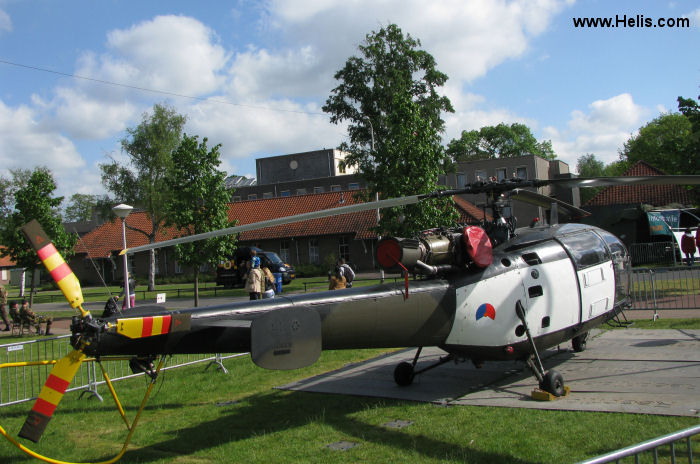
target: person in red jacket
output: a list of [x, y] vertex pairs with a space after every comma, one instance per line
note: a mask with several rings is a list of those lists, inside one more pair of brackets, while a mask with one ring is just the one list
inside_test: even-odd
[[685, 255], [688, 266], [692, 266], [694, 263], [694, 255], [697, 249], [696, 244], [697, 237], [693, 237], [693, 236], [689, 227], [685, 229], [685, 232], [681, 239], [681, 250]]

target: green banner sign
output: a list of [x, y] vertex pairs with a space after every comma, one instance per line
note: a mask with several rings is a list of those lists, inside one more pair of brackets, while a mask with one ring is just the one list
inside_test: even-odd
[[[666, 213], [670, 212], [668, 211], [662, 212], [648, 212], [647, 215], [649, 226], [649, 230], [651, 235], [668, 235], [673, 236], [673, 233], [671, 229], [670, 225], [666, 220]], [[676, 224], [678, 224], [678, 220], [676, 220]], [[679, 213], [678, 211], [675, 212]]]

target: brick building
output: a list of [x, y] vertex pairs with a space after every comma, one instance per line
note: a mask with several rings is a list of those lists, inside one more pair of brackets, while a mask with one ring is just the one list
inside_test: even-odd
[[[278, 253], [282, 259], [295, 266], [307, 264], [323, 264], [327, 256], [344, 257], [361, 271], [375, 270], [374, 253], [377, 237], [371, 229], [376, 225], [376, 211], [369, 211], [328, 217], [244, 232], [239, 235], [239, 245], [256, 245], [263, 249]], [[82, 282], [93, 284], [99, 282], [89, 255], [107, 282], [119, 281], [123, 273], [122, 268], [123, 258], [117, 256], [122, 247], [122, 230], [120, 221], [107, 222], [85, 235], [76, 247], [76, 253], [69, 264]], [[238, 221], [239, 226], [271, 219], [355, 204], [354, 190], [235, 202], [229, 203], [229, 219]], [[190, 271], [179, 266], [171, 247], [156, 251], [156, 276], [174, 276]], [[482, 217], [482, 211], [463, 199], [455, 198], [456, 207], [462, 223], [477, 223]], [[129, 255], [129, 269], [142, 280], [148, 274], [149, 252]], [[126, 220], [128, 226], [146, 228], [150, 223], [146, 212], [135, 211], [128, 216]], [[147, 238], [142, 234], [127, 228], [127, 244], [131, 247], [147, 244]], [[159, 235], [158, 242], [176, 237], [176, 231], [172, 228]]]

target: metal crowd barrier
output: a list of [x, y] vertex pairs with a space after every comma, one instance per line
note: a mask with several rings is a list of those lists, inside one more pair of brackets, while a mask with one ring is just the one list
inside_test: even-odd
[[656, 268], [633, 268], [630, 292], [633, 302], [632, 309], [693, 309], [700, 308], [700, 267], [693, 267], [682, 266], [678, 267]]
[[[53, 364], [46, 364], [0, 369], [0, 407], [35, 400], [52, 368]], [[69, 344], [70, 334], [56, 337], [0, 345], [0, 364], [22, 362], [33, 362], [45, 360], [58, 360], [73, 349]], [[94, 362], [84, 362], [75, 377], [67, 391], [82, 391], [81, 395], [90, 394], [102, 400], [97, 388], [106, 383]], [[222, 360], [248, 355], [248, 353], [238, 353], [224, 356], [220, 354], [210, 355], [174, 355], [169, 358], [163, 370], [173, 369], [189, 365], [206, 362], [217, 365], [224, 373], [228, 372], [222, 364]], [[126, 360], [104, 362], [104, 365], [112, 382], [143, 375], [132, 373]]]
[[663, 242], [637, 243], [631, 244], [629, 248], [631, 259], [633, 265], [648, 265], [653, 264], [676, 265], [678, 256], [675, 243], [670, 241]]
[[[700, 433], [700, 424], [692, 427], [638, 444], [587, 460], [579, 462], [578, 464], [603, 464], [613, 462], [620, 462], [620, 459], [627, 457], [634, 456], [636, 464], [640, 462], [640, 455], [644, 452], [649, 451], [653, 453], [653, 461], [655, 464], [659, 462], [659, 448], [664, 445], [669, 445], [669, 455], [672, 463], [676, 463], [676, 442], [685, 439], [685, 452], [680, 451], [680, 454], [685, 454], [688, 463], [693, 464], [693, 459], [691, 437]], [[665, 458], [664, 462], [668, 462]]]

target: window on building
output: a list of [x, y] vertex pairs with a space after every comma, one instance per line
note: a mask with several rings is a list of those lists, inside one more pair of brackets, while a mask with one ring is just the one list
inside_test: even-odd
[[263, 198], [266, 199], [273, 198], [273, 193], [271, 192], [264, 192], [263, 194]]
[[183, 269], [179, 261], [175, 260], [174, 265], [174, 270], [175, 274], [183, 274]]
[[358, 190], [359, 188], [359, 183], [349, 183], [348, 185], [348, 189], [351, 190]]
[[475, 181], [487, 181], [487, 175], [485, 170], [476, 170], [475, 173]]
[[304, 188], [300, 188], [296, 190], [296, 195], [305, 195], [306, 193], [306, 189]]
[[341, 191], [341, 186], [339, 185], [331, 185], [331, 190], [332, 192]]
[[290, 197], [291, 195], [291, 191], [289, 190], [282, 190], [280, 194], [281, 197]]
[[527, 168], [525, 167], [517, 167], [516, 170], [516, 175], [518, 178], [526, 180], [527, 178]]
[[507, 177], [507, 172], [506, 168], [497, 168], [496, 171], [496, 177], [498, 182], [505, 180]]
[[232, 202], [237, 202], [241, 201], [241, 197], [239, 196], [233, 196], [232, 198]]
[[438, 180], [438, 184], [443, 186], [446, 185], [447, 180], [446, 175], [439, 175]]
[[350, 262], [350, 241], [348, 237], [342, 236], [339, 240], [339, 257], [344, 259], [346, 262]]
[[319, 242], [317, 238], [309, 239], [309, 260], [310, 264], [320, 264], [319, 246]]
[[314, 192], [315, 194], [319, 193], [323, 193], [324, 191], [324, 187], [320, 186], [321, 187], [314, 187], [313, 193]]
[[339, 164], [338, 167], [339, 173], [344, 174], [346, 173], [345, 165], [343, 164]]
[[279, 253], [281, 260], [285, 262], [289, 262], [290, 260], [290, 240], [286, 239], [284, 239], [280, 241], [280, 253]]
[[464, 187], [466, 184], [466, 176], [464, 173], [458, 172], [456, 175], [456, 187], [459, 188]]
[[257, 198], [257, 194], [249, 194], [248, 196], [248, 200], [256, 200]]

